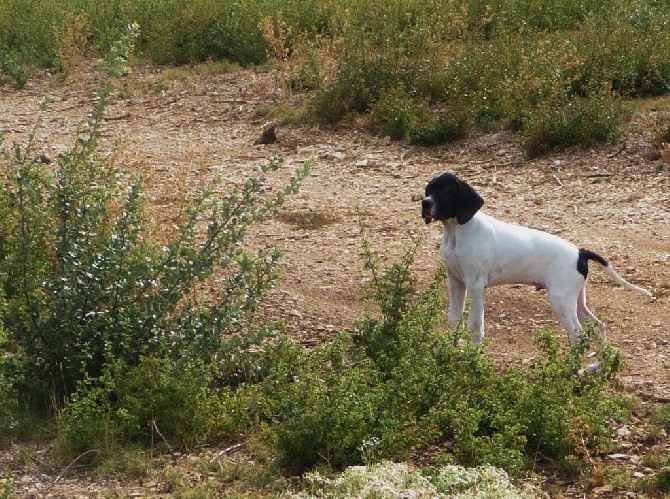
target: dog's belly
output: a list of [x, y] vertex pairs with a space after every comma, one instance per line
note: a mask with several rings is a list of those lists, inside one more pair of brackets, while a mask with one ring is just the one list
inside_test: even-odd
[[513, 269], [508, 268], [503, 270], [493, 270], [487, 274], [487, 287], [508, 284], [523, 284], [532, 285], [539, 289], [545, 288], [545, 277], [541, 271], [525, 268]]

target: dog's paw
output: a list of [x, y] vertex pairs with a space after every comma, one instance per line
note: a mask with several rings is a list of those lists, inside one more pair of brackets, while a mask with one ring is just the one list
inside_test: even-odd
[[595, 362], [589, 365], [585, 368], [580, 370], [578, 374], [583, 375], [587, 374], [590, 375], [595, 375], [600, 373], [602, 368], [601, 369], [600, 361]]

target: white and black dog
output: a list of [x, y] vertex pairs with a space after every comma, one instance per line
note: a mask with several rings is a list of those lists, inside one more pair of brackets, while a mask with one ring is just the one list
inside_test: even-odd
[[529, 228], [500, 221], [479, 211], [485, 202], [469, 184], [450, 173], [445, 173], [434, 178], [427, 184], [421, 206], [421, 214], [427, 224], [436, 219], [444, 224], [440, 252], [448, 268], [449, 304], [449, 320], [452, 327], [457, 327], [463, 313], [466, 293], [471, 299], [468, 327], [472, 334], [472, 343], [476, 344], [484, 337], [484, 294], [487, 287], [503, 284], [531, 284], [540, 289], [546, 288], [550, 305], [569, 334], [572, 342], [578, 342], [586, 321], [593, 321], [600, 335], [604, 337], [604, 326], [586, 306], [586, 283], [589, 259], [598, 262], [614, 280], [626, 288], [651, 296], [649, 291], [631, 284], [618, 275], [603, 257], [591, 251], [580, 248], [557, 236]]

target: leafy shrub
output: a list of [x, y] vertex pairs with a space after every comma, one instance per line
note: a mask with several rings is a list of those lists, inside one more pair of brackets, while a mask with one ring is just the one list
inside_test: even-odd
[[263, 63], [267, 58], [267, 45], [259, 28], [261, 17], [260, 12], [251, 2], [217, 2], [213, 0], [199, 0], [186, 4], [176, 0], [171, 0], [156, 4], [139, 3], [129, 14], [130, 18], [137, 21], [143, 28], [145, 33], [140, 45], [152, 59], [161, 63], [181, 64], [198, 61], [227, 59], [242, 65]]
[[[261, 294], [276, 280], [279, 251], [252, 253], [241, 244], [249, 226], [280, 206], [310, 169], [309, 161], [285, 187], [268, 196], [264, 189], [267, 173], [278, 169], [282, 162], [275, 158], [261, 168], [261, 173], [221, 199], [214, 190], [203, 192], [183, 214], [175, 238], [159, 246], [145, 238], [142, 210], [141, 180], [113, 167], [99, 148], [99, 132], [112, 89], [110, 77], [127, 72], [128, 47], [137, 31], [131, 31], [123, 43], [114, 45], [106, 61], [108, 75], [98, 95], [93, 113], [73, 147], [60, 155], [53, 173], [32, 154], [32, 137], [25, 149], [16, 144], [3, 148], [4, 166], [0, 205], [4, 229], [0, 239], [0, 274], [7, 301], [6, 325], [21, 352], [25, 381], [21, 393], [39, 405], [48, 406], [53, 398], [60, 404], [85, 379], [99, 379], [112, 359], [132, 369], [144, 355], [160, 354], [175, 359], [198, 359], [207, 363], [221, 356], [222, 338], [242, 329], [243, 317], [252, 315]], [[192, 286], [216, 273], [224, 276], [225, 286], [206, 306], [190, 298]]]
[[0, 54], [0, 83], [8, 82], [18, 88], [24, 87], [28, 82], [34, 70], [33, 64], [26, 58], [21, 55], [14, 52], [7, 51]]
[[587, 15], [578, 37], [584, 61], [576, 84], [596, 85], [600, 82], [611, 82], [613, 89], [620, 94], [627, 96], [641, 97], [667, 94], [670, 75], [670, 65], [665, 55], [670, 47], [670, 36], [666, 28], [668, 20], [668, 10], [654, 2], [644, 2], [635, 5], [631, 4], [627, 6], [604, 4]]
[[328, 348], [314, 355], [307, 364], [311, 367], [299, 369], [294, 380], [284, 385], [281, 391], [284, 400], [276, 417], [282, 422], [275, 430], [275, 444], [280, 456], [281, 464], [292, 472], [301, 472], [323, 461], [338, 469], [361, 462], [362, 456], [361, 445], [373, 435], [379, 422], [379, 409], [384, 402], [382, 387], [374, 381], [374, 373], [364, 366], [352, 367], [337, 361], [336, 356], [346, 355], [342, 348], [344, 344], [341, 338], [338, 346]]
[[11, 369], [12, 361], [10, 356], [13, 353], [7, 352], [8, 332], [4, 329], [2, 320], [5, 312], [5, 303], [1, 287], [0, 290], [0, 420], [4, 421], [0, 432], [0, 442], [5, 437], [4, 433], [12, 430], [17, 423], [16, 419], [18, 404], [17, 396], [14, 390], [13, 377], [11, 373]]
[[383, 94], [380, 98], [371, 108], [370, 112], [373, 125], [378, 132], [393, 139], [399, 139], [404, 138], [410, 125], [415, 102], [403, 89], [398, 88], [394, 88]]
[[0, 79], [4, 79], [2, 72], [19, 87], [24, 85], [35, 67], [51, 65], [56, 58], [58, 47], [58, 43], [54, 27], [59, 25], [63, 14], [57, 2], [48, 2], [41, 0], [7, 0], [0, 3], [0, 72]]
[[535, 112], [525, 142], [524, 147], [529, 157], [535, 157], [556, 149], [560, 149], [575, 146], [587, 146], [602, 142], [613, 142], [619, 137], [621, 130], [621, 123], [623, 112], [621, 101], [607, 92], [602, 91], [583, 97], [572, 97], [564, 107]]
[[666, 493], [670, 492], [670, 470], [665, 469], [659, 472], [655, 477], [655, 481], [654, 485], [656, 490]]
[[[414, 144], [428, 146], [443, 143], [464, 136], [467, 127], [464, 115], [459, 118], [457, 112], [451, 113], [442, 112], [438, 114], [431, 110], [428, 104], [409, 95], [401, 89], [392, 89], [380, 96], [379, 100], [372, 105], [370, 113], [374, 127], [383, 134], [389, 136], [393, 139], [407, 138], [410, 144]], [[451, 114], [449, 118], [445, 116]]]
[[82, 380], [59, 415], [60, 429], [57, 448], [60, 454], [69, 458], [92, 449], [97, 451], [90, 459], [100, 463], [124, 447], [136, 445], [167, 451], [223, 439], [234, 433], [245, 429], [243, 418], [238, 416], [232, 424], [225, 411], [234, 412], [235, 400], [226, 389], [212, 380], [212, 365], [177, 363], [166, 357], [143, 357], [135, 367], [127, 370], [124, 363], [110, 355], [100, 376]]
[[409, 143], [424, 146], [432, 146], [455, 140], [464, 136], [467, 130], [467, 125], [464, 118], [460, 118], [456, 115], [449, 118], [445, 116], [436, 115], [427, 108], [423, 108], [423, 112], [418, 113], [417, 118], [407, 133]]
[[629, 408], [625, 400], [610, 390], [608, 382], [620, 368], [620, 355], [605, 343], [602, 350], [602, 372], [591, 377], [579, 374], [583, 358], [592, 341], [588, 333], [580, 346], [562, 353], [556, 336], [546, 331], [539, 334], [538, 341], [545, 354], [528, 373], [511, 368], [501, 373], [479, 348], [470, 348], [466, 330], [444, 331], [444, 274], [443, 270], [417, 300], [415, 290], [415, 279], [410, 270], [414, 248], [385, 271], [380, 271], [377, 258], [365, 245], [365, 266], [372, 272], [371, 297], [380, 307], [381, 317], [366, 316], [351, 340], [346, 336], [313, 352], [290, 355], [290, 363], [279, 362], [280, 370], [270, 369], [255, 398], [266, 401], [265, 417], [272, 421], [273, 440], [282, 464], [297, 473], [323, 462], [338, 469], [348, 465], [406, 459], [410, 447], [418, 452], [431, 444], [443, 447], [442, 458], [467, 466], [494, 465], [515, 476], [522, 475], [528, 462], [547, 459], [561, 463], [566, 471], [574, 471], [612, 440], [613, 434], [608, 421], [624, 419]]

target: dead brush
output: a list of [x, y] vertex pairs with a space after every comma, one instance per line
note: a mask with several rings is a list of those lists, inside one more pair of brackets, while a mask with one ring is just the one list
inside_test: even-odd
[[289, 41], [291, 37], [292, 31], [291, 27], [282, 19], [282, 12], [278, 11], [274, 20], [269, 16], [263, 18], [259, 23], [259, 29], [268, 46], [267, 54], [270, 59], [281, 61], [287, 61], [291, 56], [291, 49]]
[[67, 73], [79, 67], [85, 59], [88, 40], [91, 32], [88, 14], [84, 11], [78, 13], [68, 12], [65, 13], [63, 23], [56, 35], [59, 40], [57, 66], [63, 73]]

